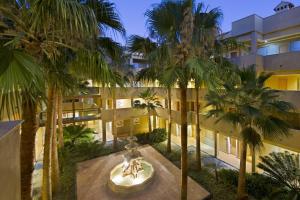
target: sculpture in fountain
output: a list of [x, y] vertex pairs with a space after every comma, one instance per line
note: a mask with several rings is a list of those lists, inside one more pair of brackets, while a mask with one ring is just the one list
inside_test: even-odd
[[113, 192], [126, 194], [139, 191], [145, 188], [151, 181], [154, 175], [154, 170], [152, 165], [143, 159], [142, 155], [137, 149], [138, 146], [136, 142], [136, 137], [132, 136], [128, 138], [129, 144], [125, 146], [127, 152], [123, 155], [124, 162], [114, 167], [110, 173], [110, 177], [108, 185]]

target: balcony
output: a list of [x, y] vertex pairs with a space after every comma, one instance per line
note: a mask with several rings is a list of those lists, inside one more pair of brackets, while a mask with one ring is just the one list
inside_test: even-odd
[[266, 56], [264, 56], [263, 62], [264, 70], [267, 71], [287, 71], [289, 70], [300, 71], [300, 54], [299, 50], [298, 52], [294, 51], [296, 52], [289, 52], [278, 54]]
[[230, 58], [230, 61], [235, 64], [239, 66], [240, 67], [247, 67], [251, 65], [256, 65], [257, 68], [261, 68], [263, 65], [263, 57], [259, 55], [254, 54], [250, 54], [248, 55], [241, 56], [234, 58]]
[[286, 101], [292, 103], [295, 108], [295, 109], [299, 111], [300, 109], [300, 100], [299, 102], [300, 96], [300, 91], [281, 91], [280, 94], [280, 98], [284, 101]]

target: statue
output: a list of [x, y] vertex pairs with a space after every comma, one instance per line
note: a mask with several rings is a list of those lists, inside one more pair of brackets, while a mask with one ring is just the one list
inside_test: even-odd
[[122, 168], [123, 168], [123, 175], [121, 176], [125, 177], [129, 175], [132, 175], [133, 178], [137, 178], [138, 177], [138, 173], [143, 170], [143, 168], [141, 162], [143, 159], [141, 154], [137, 149], [136, 139], [136, 137], [132, 137], [132, 136], [128, 138], [129, 144], [124, 147], [128, 150], [128, 153], [127, 153], [123, 156], [124, 160]]

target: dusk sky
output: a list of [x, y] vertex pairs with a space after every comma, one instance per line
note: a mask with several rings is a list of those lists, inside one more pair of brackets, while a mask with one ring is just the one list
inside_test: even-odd
[[[203, 1], [197, 0], [197, 2], [204, 2], [206, 6], [209, 6], [209, 8], [213, 8], [218, 7], [222, 10], [223, 14], [222, 27], [223, 32], [229, 31], [231, 28], [231, 22], [253, 14], [257, 14], [262, 17], [265, 17], [274, 14], [273, 8], [280, 3], [280, 0], [201, 0]], [[123, 23], [126, 29], [128, 36], [132, 34], [137, 34], [141, 36], [147, 36], [147, 31], [145, 27], [145, 19], [144, 14], [147, 9], [151, 8], [152, 5], [161, 2], [161, 0], [111, 0], [111, 2], [115, 3], [117, 9], [121, 17]], [[289, 2], [293, 2], [297, 7], [300, 1], [292, 0]], [[123, 39], [116, 38], [119, 42], [124, 43]]]

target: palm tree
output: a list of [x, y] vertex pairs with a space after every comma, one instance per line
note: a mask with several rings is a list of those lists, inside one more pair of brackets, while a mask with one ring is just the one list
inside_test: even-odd
[[191, 78], [195, 81], [196, 99], [196, 160], [197, 168], [201, 170], [201, 156], [200, 125], [200, 121], [199, 114], [200, 116], [199, 97], [199, 91], [204, 85], [210, 89], [216, 85], [216, 74], [217, 76], [216, 69], [217, 65], [211, 61], [211, 57], [213, 49], [215, 48], [214, 45], [217, 36], [219, 32], [219, 22], [222, 16], [221, 11], [217, 8], [212, 9], [209, 11], [205, 8], [203, 3], [199, 3], [196, 8], [194, 15], [194, 22], [192, 50], [196, 58], [189, 62], [192, 66], [191, 72], [192, 70]]
[[[0, 118], [7, 116], [10, 119], [23, 119], [24, 121], [21, 128], [21, 165], [20, 163], [21, 171], [21, 193], [22, 199], [31, 199], [31, 186], [32, 174], [34, 167], [34, 161], [35, 135], [39, 125], [37, 117], [38, 115], [38, 106], [43, 99], [44, 93], [43, 73], [33, 57], [21, 51], [13, 49], [9, 47], [1, 45], [0, 50], [0, 60], [1, 58], [0, 67]], [[4, 120], [8, 120], [5, 117]]]
[[299, 186], [300, 179], [299, 156], [287, 152], [281, 153], [283, 152], [277, 153], [273, 152], [268, 155], [260, 157], [261, 161], [258, 165], [259, 168], [263, 170], [271, 177], [276, 180], [281, 187], [278, 191], [274, 192], [272, 195], [271, 193], [272, 199], [289, 199], [300, 200], [300, 184]]
[[64, 127], [63, 132], [64, 130], [64, 139], [66, 144], [69, 145], [73, 146], [77, 143], [85, 139], [87, 139], [91, 138], [94, 133], [93, 129], [88, 128], [87, 129], [85, 125], [74, 125], [76, 126], [71, 125], [69, 126]]
[[[9, 26], [5, 26], [0, 36], [9, 42], [5, 43], [13, 48], [27, 53], [35, 57], [45, 70], [42, 70], [47, 73], [47, 77], [53, 77], [55, 74], [52, 69], [54, 61], [62, 54], [61, 50], [66, 48], [76, 52], [81, 48], [93, 49], [99, 30], [103, 32], [104, 29], [110, 26], [114, 29], [124, 31], [124, 29], [121, 25], [118, 15], [114, 11], [114, 6], [106, 1], [88, 1], [85, 5], [74, 0], [68, 1], [54, 0], [56, 1], [43, 0], [39, 1], [9, 4], [9, 2], [5, 2], [0, 7], [1, 12], [3, 16], [1, 19], [6, 25], [9, 21]], [[50, 165], [49, 166], [51, 141], [53, 126], [54, 112], [52, 108], [54, 107], [54, 100], [56, 95], [55, 78], [47, 80], [48, 86], [47, 116], [45, 136], [43, 179], [43, 199], [51, 199], [51, 187], [49, 183]], [[99, 53], [96, 61], [94, 55], [85, 57], [90, 58], [94, 58], [90, 63], [94, 63], [93, 68], [98, 67], [98, 71], [106, 68], [101, 66], [104, 62], [99, 56], [103, 57]], [[102, 71], [102, 74], [97, 76], [88, 74], [94, 77], [108, 79], [107, 73]], [[88, 69], [84, 72], [96, 72], [88, 67], [93, 65], [89, 65], [84, 67]], [[99, 11], [97, 16], [90, 7], [92, 7]], [[27, 190], [27, 194], [22, 195], [30, 198], [30, 190]], [[97, 18], [102, 19], [102, 23], [97, 24]], [[32, 174], [32, 169], [26, 171], [26, 174]], [[98, 4], [96, 8], [94, 4]], [[24, 94], [29, 96], [29, 93]], [[35, 130], [33, 125], [32, 130]], [[30, 134], [23, 134], [24, 136]]]
[[134, 108], [142, 109], [146, 109], [147, 110], [148, 118], [148, 136], [152, 131], [151, 114], [154, 113], [155, 113], [156, 108], [161, 107], [163, 107], [162, 106], [158, 100], [157, 96], [156, 98], [156, 93], [154, 93], [149, 87], [148, 89], [140, 93], [139, 98], [143, 99], [144, 103], [139, 100], [135, 100], [134, 103]]
[[[187, 84], [192, 78], [191, 74], [195, 73], [192, 68], [187, 66], [187, 61], [195, 57], [199, 59], [199, 55], [204, 54], [203, 50], [212, 43], [203, 43], [205, 42], [214, 40], [207, 40], [208, 36], [215, 38], [214, 31], [216, 24], [214, 19], [218, 19], [219, 15], [218, 16], [219, 11], [217, 9], [214, 11], [216, 15], [211, 14], [209, 18], [204, 16], [209, 15], [202, 11], [203, 4], [199, 4], [197, 8], [195, 2], [191, 0], [186, 0], [184, 1], [164, 1], [146, 12], [148, 29], [151, 37], [167, 44], [172, 50], [175, 57], [173, 67], [168, 70], [167, 75], [169, 77], [176, 77], [181, 90], [181, 132], [182, 160], [181, 167], [182, 175], [181, 194], [182, 199], [187, 199], [187, 121], [186, 96]], [[199, 46], [194, 46], [193, 44], [197, 44]]]
[[241, 140], [241, 150], [240, 163], [237, 199], [242, 199], [246, 198], [245, 182], [246, 168], [247, 146], [253, 147], [253, 149], [258, 148], [262, 145], [262, 140], [266, 137], [273, 138], [287, 135], [289, 126], [284, 120], [292, 108], [291, 104], [278, 99], [279, 96], [277, 91], [264, 87], [264, 83], [270, 76], [270, 74], [260, 74], [257, 78], [255, 66], [250, 66], [249, 68], [243, 69], [237, 69], [237, 73], [239, 80], [234, 83], [228, 83], [223, 85], [223, 88], [218, 91], [210, 91], [206, 97], [207, 103], [215, 108], [208, 112], [209, 118], [213, 116], [217, 118], [217, 122], [222, 121], [226, 121], [231, 123], [239, 128], [239, 133]]
[[172, 86], [176, 83], [177, 79], [172, 76], [166, 76], [164, 72], [172, 65], [171, 53], [171, 49], [164, 43], [159, 44], [154, 42], [149, 38], [145, 38], [135, 35], [134, 35], [129, 38], [128, 44], [130, 52], [134, 53], [135, 52], [143, 53], [144, 56], [147, 60], [149, 64], [149, 67], [143, 69], [138, 72], [137, 77], [137, 81], [146, 81], [150, 82], [159, 81], [159, 84], [167, 88], [168, 104], [168, 132], [167, 151], [171, 153], [171, 142], [172, 124], [171, 95], [172, 97], [171, 90]]

